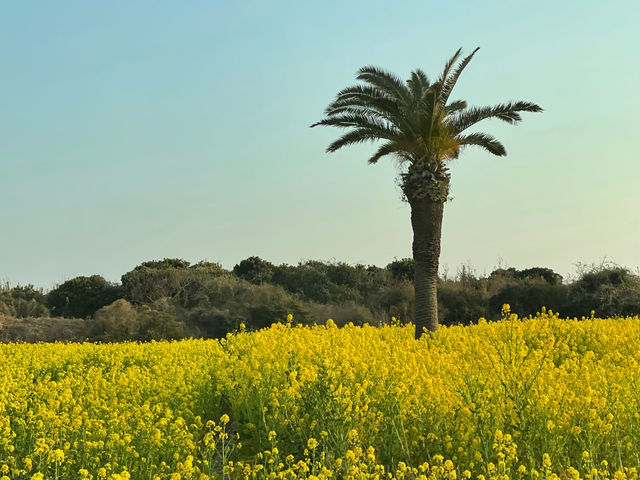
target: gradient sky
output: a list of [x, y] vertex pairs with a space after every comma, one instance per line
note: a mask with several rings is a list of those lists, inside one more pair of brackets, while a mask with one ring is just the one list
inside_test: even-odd
[[434, 77], [457, 48], [481, 47], [452, 95], [477, 105], [523, 99], [541, 104], [546, 113], [526, 115], [519, 127], [487, 121], [481, 127], [504, 142], [509, 156], [500, 158], [470, 148], [452, 166], [452, 201], [445, 206], [441, 265], [452, 276], [466, 262], [485, 274], [499, 264], [518, 267], [548, 266], [565, 275], [574, 272], [576, 262], [599, 263], [605, 258], [635, 269], [640, 263], [640, 4], [637, 0], [615, 1], [354, 2], [248, 1], [121, 1], [96, 2], [66, 1], [3, 2], [0, 12], [0, 281], [49, 287], [75, 276], [98, 273], [113, 281], [142, 261], [167, 257], [215, 261], [227, 268], [253, 254], [277, 263], [317, 259], [381, 265], [412, 254], [408, 205], [401, 202], [392, 160], [366, 165], [372, 145], [327, 154], [323, 151], [339, 130], [310, 128], [339, 89], [354, 83], [354, 72], [363, 65], [376, 64], [405, 77], [418, 66]]

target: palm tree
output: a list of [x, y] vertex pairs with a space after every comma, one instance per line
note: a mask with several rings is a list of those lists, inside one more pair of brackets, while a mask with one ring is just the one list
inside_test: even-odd
[[363, 83], [342, 89], [325, 111], [326, 118], [310, 126], [325, 125], [350, 129], [327, 147], [327, 152], [333, 152], [345, 146], [370, 141], [383, 141], [378, 149], [368, 160], [372, 165], [384, 156], [393, 156], [405, 167], [400, 175], [402, 191], [411, 208], [411, 222], [414, 236], [413, 241], [416, 339], [420, 337], [425, 328], [432, 332], [438, 329], [437, 295], [437, 277], [441, 242], [441, 228], [444, 205], [449, 193], [450, 176], [448, 162], [458, 157], [465, 146], [478, 146], [497, 156], [507, 155], [504, 146], [493, 136], [481, 132], [465, 133], [472, 126], [485, 119], [496, 118], [514, 125], [521, 120], [520, 112], [541, 112], [542, 108], [533, 103], [521, 101], [504, 103], [485, 107], [468, 107], [464, 100], [449, 100], [452, 91], [464, 69], [478, 50], [477, 48], [462, 60], [460, 48], [447, 63], [441, 75], [432, 83], [420, 68], [412, 72], [410, 78], [404, 81], [390, 72], [371, 66], [362, 67], [355, 77]]

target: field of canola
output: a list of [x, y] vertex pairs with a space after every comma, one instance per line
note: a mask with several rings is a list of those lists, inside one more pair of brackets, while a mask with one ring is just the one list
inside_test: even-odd
[[33, 479], [281, 479], [444, 480], [573, 479], [637, 479], [640, 460], [640, 318], [562, 320], [547, 311], [534, 318], [521, 320], [509, 315], [503, 321], [466, 327], [442, 328], [435, 337], [414, 341], [411, 326], [336, 328], [330, 320], [326, 326], [302, 327], [278, 324], [257, 333], [240, 332], [221, 341], [195, 340], [141, 344], [0, 344], [0, 480]]

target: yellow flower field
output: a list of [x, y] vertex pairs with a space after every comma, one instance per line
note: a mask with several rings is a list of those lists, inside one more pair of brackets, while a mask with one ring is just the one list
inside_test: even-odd
[[208, 478], [269, 479], [345, 479], [454, 480], [468, 478], [491, 480], [554, 478], [637, 479], [640, 462], [640, 318], [563, 320], [548, 311], [523, 321], [507, 314], [503, 321], [464, 327], [441, 328], [436, 336], [414, 341], [411, 326], [337, 328], [330, 320], [325, 326], [303, 327], [279, 324], [256, 333], [239, 332], [221, 341], [201, 340], [139, 344], [0, 344], [0, 480], [31, 479], [204, 479]]

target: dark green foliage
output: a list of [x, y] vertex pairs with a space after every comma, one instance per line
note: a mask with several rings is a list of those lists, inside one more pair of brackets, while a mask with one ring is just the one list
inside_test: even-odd
[[275, 268], [273, 264], [256, 256], [252, 256], [242, 261], [233, 267], [233, 273], [238, 277], [257, 285], [267, 282], [271, 282], [274, 274]]
[[603, 267], [592, 269], [582, 275], [580, 279], [570, 285], [568, 302], [565, 310], [567, 314], [578, 317], [590, 315], [591, 310], [602, 316], [627, 315], [639, 314], [640, 310], [640, 277], [632, 274], [627, 270], [619, 267]]
[[358, 282], [361, 272], [359, 269], [343, 262], [339, 262], [335, 263], [330, 263], [326, 265], [327, 278], [334, 284], [340, 286], [354, 289], [358, 286]]
[[136, 339], [143, 341], [167, 339], [179, 339], [184, 337], [185, 331], [185, 327], [184, 323], [177, 321], [176, 317], [168, 312], [154, 310], [145, 305], [138, 308], [138, 315], [140, 327]]
[[293, 314], [297, 323], [312, 323], [313, 320], [302, 302], [279, 286], [269, 284], [255, 285], [230, 274], [215, 276], [200, 276], [192, 279], [181, 295], [169, 301], [174, 307], [179, 318], [184, 321], [194, 336], [221, 337], [227, 333], [238, 329], [242, 323], [249, 329], [259, 329], [278, 321], [284, 321], [289, 313]]
[[393, 317], [404, 323], [413, 322], [414, 318], [414, 305], [415, 297], [413, 283], [407, 280], [397, 282], [393, 282], [380, 290], [375, 302], [371, 303], [376, 307], [378, 311], [382, 312], [386, 323]]
[[620, 286], [628, 282], [632, 276], [628, 270], [617, 267], [612, 268], [594, 269], [583, 274], [582, 276], [575, 284], [576, 290], [582, 290], [589, 293], [594, 293], [603, 287], [612, 286]]
[[415, 263], [412, 258], [406, 258], [399, 260], [396, 259], [392, 262], [388, 264], [386, 268], [392, 273], [394, 279], [399, 280], [406, 280], [413, 281], [414, 275]]
[[67, 281], [58, 286], [46, 295], [46, 303], [51, 311], [52, 315], [73, 318], [86, 318], [91, 316], [100, 308], [111, 303], [117, 299], [122, 297], [123, 292], [120, 286], [109, 282], [99, 275], [95, 275], [88, 277], [84, 276], [80, 276]]
[[184, 287], [186, 271], [188, 273], [189, 262], [179, 259], [165, 259], [161, 261], [153, 261], [145, 262], [137, 266], [131, 271], [124, 274], [121, 278], [121, 282], [127, 299], [135, 303], [150, 303], [164, 297], [172, 297], [177, 295]]
[[438, 298], [439, 316], [443, 325], [466, 325], [474, 322], [481, 317], [487, 316], [487, 301], [481, 288], [475, 288], [471, 286], [465, 286], [463, 282], [445, 281], [440, 284], [438, 288]]
[[235, 316], [228, 311], [222, 310], [213, 306], [198, 306], [188, 311], [184, 314], [185, 322], [194, 330], [197, 336], [202, 336], [208, 338], [222, 338], [229, 332], [236, 331], [239, 327], [241, 322], [240, 318]]
[[216, 275], [220, 275], [228, 272], [219, 263], [213, 262], [203, 261], [191, 265], [188, 269], [192, 272], [196, 272], [202, 274]]
[[166, 297], [173, 298], [182, 295], [189, 284], [195, 278], [201, 276], [216, 276], [227, 272], [218, 264], [207, 262], [202, 262], [192, 265], [183, 259], [165, 259], [160, 261], [145, 262], [137, 266], [131, 271], [123, 275], [121, 279], [126, 298], [130, 301], [137, 304], [151, 303]]
[[45, 296], [42, 289], [37, 289], [32, 285], [31, 284], [24, 286], [18, 286], [8, 289], [7, 289], [10, 293], [13, 298], [28, 301], [34, 300], [40, 303], [44, 302]]
[[296, 323], [307, 324], [314, 323], [307, 309], [302, 303], [279, 286], [269, 285], [264, 285], [254, 289], [250, 296], [246, 301], [248, 309], [248, 317], [246, 323], [247, 328], [258, 329], [266, 327], [277, 321], [285, 321], [288, 314], [293, 314]]
[[356, 268], [345, 264], [333, 264], [316, 261], [307, 261], [296, 266], [282, 265], [277, 267], [273, 276], [273, 283], [281, 286], [290, 293], [297, 294], [304, 300], [320, 303], [340, 303], [348, 301], [362, 301], [362, 297], [356, 288], [358, 272]]
[[134, 268], [134, 271], [145, 269], [159, 270], [174, 269], [184, 269], [189, 268], [190, 262], [183, 259], [170, 258], [166, 258], [161, 260], [146, 261]]
[[567, 287], [561, 284], [553, 284], [548, 282], [540, 277], [536, 278], [526, 278], [510, 285], [506, 286], [489, 299], [489, 307], [488, 316], [494, 318], [500, 314], [503, 304], [507, 303], [511, 306], [511, 311], [522, 316], [535, 315], [544, 306], [554, 311], [567, 314], [566, 308], [567, 304]]
[[515, 278], [523, 280], [530, 279], [534, 280], [539, 279], [543, 280], [551, 285], [558, 285], [562, 283], [563, 277], [552, 270], [548, 268], [536, 267], [522, 270], [515, 271]]

